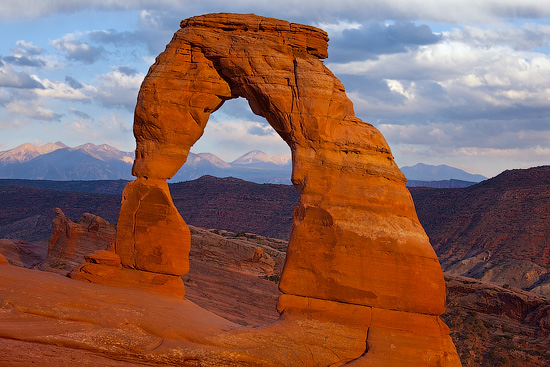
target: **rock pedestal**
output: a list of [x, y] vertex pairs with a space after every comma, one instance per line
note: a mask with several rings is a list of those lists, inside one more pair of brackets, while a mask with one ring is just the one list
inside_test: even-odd
[[[134, 132], [137, 144], [133, 173], [138, 179], [126, 187], [119, 220], [116, 250], [123, 267], [153, 273], [178, 276], [187, 272], [188, 230], [172, 204], [166, 183], [186, 161], [190, 148], [202, 135], [210, 114], [222, 106], [225, 100], [240, 97], [246, 98], [253, 112], [265, 118], [292, 150], [292, 182], [300, 194], [300, 201], [294, 212], [293, 227], [280, 287], [284, 295], [278, 301], [282, 319], [275, 324], [219, 336], [211, 343], [230, 351], [245, 344], [258, 365], [341, 365], [347, 362], [354, 366], [460, 366], [447, 326], [438, 319], [445, 309], [445, 285], [439, 262], [418, 219], [403, 176], [396, 165], [386, 141], [377, 129], [354, 116], [353, 107], [341, 83], [319, 60], [327, 57], [327, 34], [317, 28], [249, 14], [209, 14], [184, 20], [164, 52], [158, 56], [141, 86], [135, 111]], [[285, 352], [279, 363], [268, 356], [280, 355]]]

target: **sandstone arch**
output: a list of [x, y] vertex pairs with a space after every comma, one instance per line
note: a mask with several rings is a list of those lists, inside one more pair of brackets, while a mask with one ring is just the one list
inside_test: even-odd
[[[270, 326], [214, 338], [214, 345], [234, 350], [246, 345], [266, 366], [272, 355], [280, 355], [285, 340], [293, 340], [295, 353], [275, 365], [339, 365], [348, 361], [355, 366], [460, 366], [446, 327], [438, 317], [445, 311], [445, 288], [442, 272], [436, 256], [419, 222], [403, 176], [395, 164], [389, 148], [383, 137], [373, 126], [358, 119], [341, 83], [319, 60], [327, 57], [327, 34], [316, 28], [253, 15], [211, 14], [184, 20], [165, 51], [158, 56], [141, 87], [135, 112], [134, 129], [137, 145], [133, 174], [138, 178], [126, 187], [118, 225], [116, 250], [125, 268], [142, 271], [149, 282], [152, 276], [174, 281], [188, 270], [189, 231], [172, 203], [166, 182], [184, 163], [191, 147], [202, 135], [209, 116], [228, 99], [242, 97], [247, 99], [253, 112], [264, 117], [291, 148], [293, 165], [292, 182], [300, 194], [300, 201], [294, 213], [292, 233], [280, 286], [282, 293], [278, 307], [283, 319]], [[310, 357], [302, 360], [304, 347]]]

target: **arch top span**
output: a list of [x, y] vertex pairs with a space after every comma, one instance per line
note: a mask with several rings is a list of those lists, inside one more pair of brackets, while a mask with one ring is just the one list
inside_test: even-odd
[[[133, 174], [139, 177], [171, 178], [184, 162], [190, 148], [202, 134], [209, 115], [223, 104], [225, 100], [244, 96], [255, 114], [263, 116], [287, 143], [295, 155], [294, 146], [307, 146], [309, 142], [334, 143], [335, 133], [346, 134], [344, 123], [374, 131], [367, 123], [356, 124], [352, 103], [347, 97], [343, 86], [319, 59], [327, 57], [328, 38], [325, 32], [316, 28], [248, 14], [239, 16], [238, 20], [231, 14], [222, 13], [196, 17], [184, 20], [170, 43], [151, 68], [141, 87], [135, 112], [134, 131], [137, 142], [137, 154]], [[389, 148], [379, 133], [377, 139], [370, 139], [377, 150], [389, 153]], [[341, 143], [353, 146], [349, 133]]]

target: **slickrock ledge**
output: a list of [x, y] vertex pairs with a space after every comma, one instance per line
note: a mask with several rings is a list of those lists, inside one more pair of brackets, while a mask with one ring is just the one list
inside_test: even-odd
[[[273, 324], [221, 333], [209, 339], [207, 345], [190, 347], [180, 354], [197, 359], [205, 366], [234, 365], [277, 366], [335, 366], [347, 363], [351, 366], [461, 366], [446, 325], [438, 318], [445, 311], [445, 285], [439, 262], [419, 221], [403, 175], [395, 164], [389, 147], [379, 131], [356, 117], [342, 84], [319, 59], [327, 57], [327, 34], [315, 28], [249, 14], [222, 14], [198, 16], [182, 21], [181, 27], [150, 69], [140, 89], [134, 117], [134, 133], [137, 144], [133, 173], [137, 180], [128, 184], [124, 192], [115, 248], [123, 268], [145, 273], [179, 277], [188, 271], [189, 230], [173, 204], [166, 183], [186, 161], [190, 148], [202, 135], [210, 114], [220, 108], [226, 100], [239, 97], [246, 98], [253, 112], [265, 118], [292, 150], [292, 181], [301, 196], [295, 209], [291, 236], [280, 286], [283, 293], [279, 300], [280, 319]], [[154, 353], [170, 353], [170, 343], [164, 343]], [[180, 328], [190, 331], [184, 322]]]

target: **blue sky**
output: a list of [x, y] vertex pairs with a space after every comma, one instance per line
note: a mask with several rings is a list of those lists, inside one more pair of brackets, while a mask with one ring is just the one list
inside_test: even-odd
[[[199, 14], [223, 11], [258, 14], [321, 27], [329, 33], [329, 58], [324, 62], [342, 81], [354, 105], [357, 116], [379, 128], [386, 138], [399, 166], [419, 163], [446, 164], [491, 177], [504, 170], [550, 164], [550, 0], [442, 0], [394, 1], [362, 0], [242, 1], [212, 1], [162, 0], [156, 1], [0, 0], [0, 152], [26, 142], [41, 143], [61, 141], [70, 146], [91, 142], [98, 144], [107, 143], [127, 152], [134, 149], [132, 130], [133, 110], [140, 84], [157, 54], [161, 52], [179, 26], [180, 20]], [[211, 152], [229, 161], [251, 150], [260, 149], [272, 155], [288, 153], [288, 148], [263, 119], [252, 114], [244, 100], [227, 101], [211, 118], [205, 134], [193, 148], [193, 152]]]

